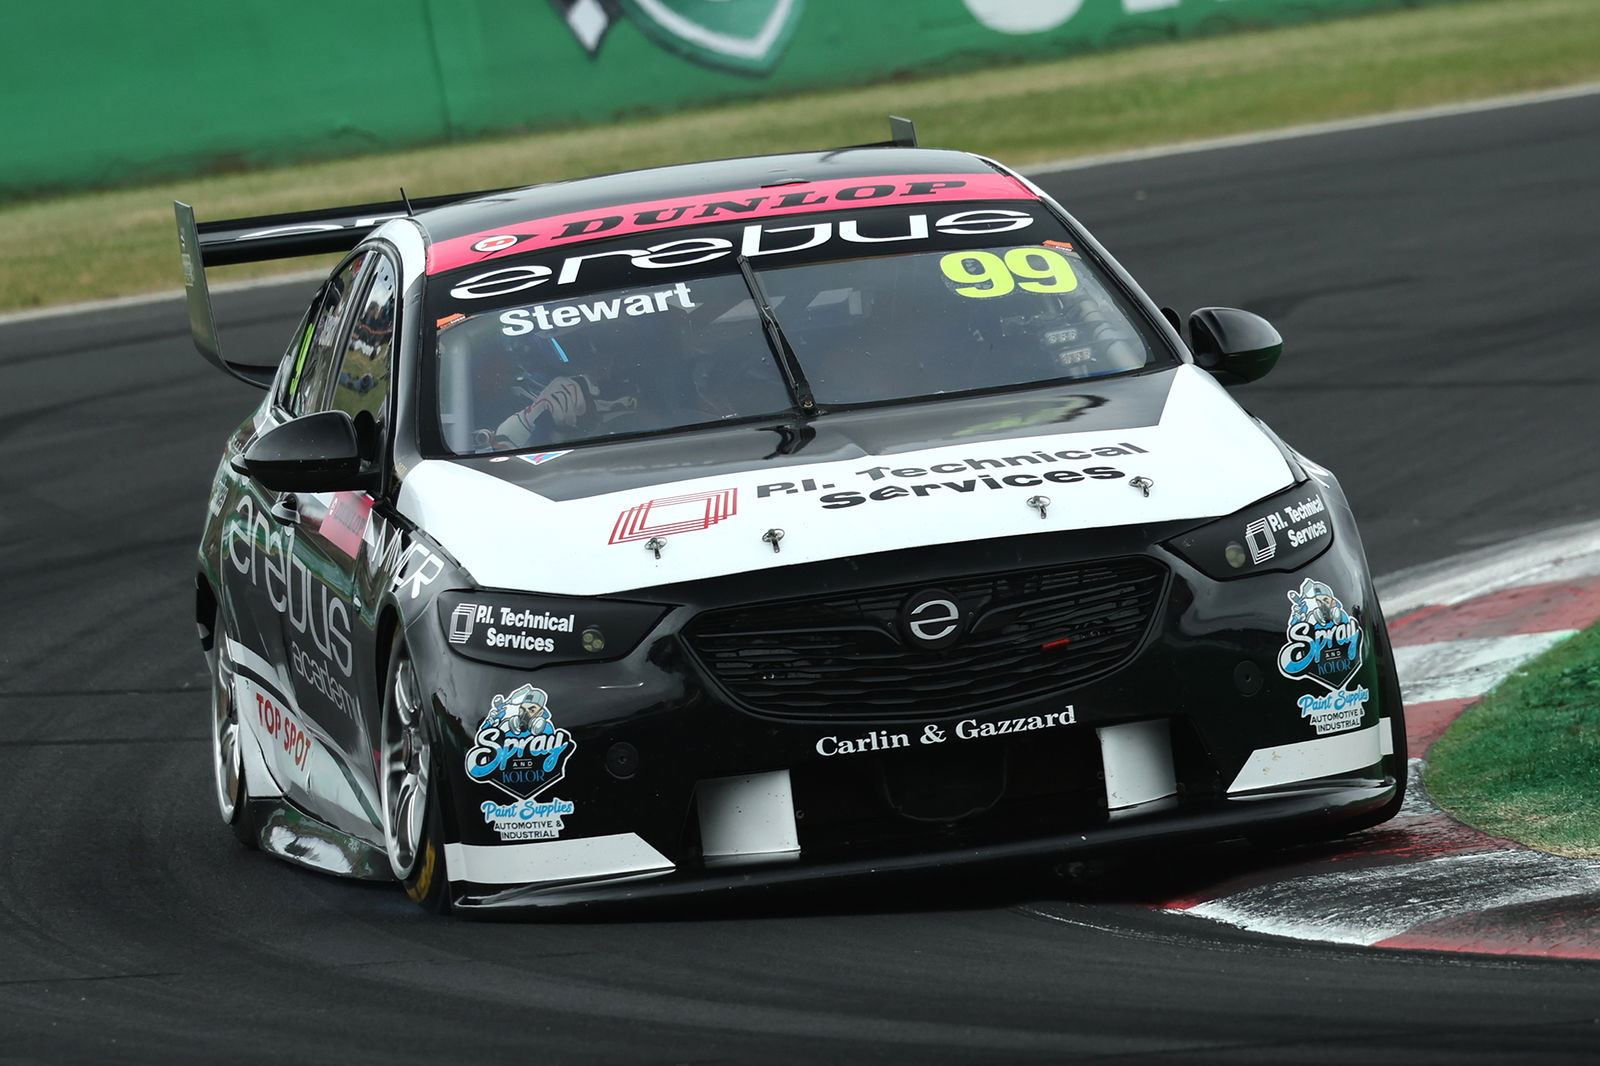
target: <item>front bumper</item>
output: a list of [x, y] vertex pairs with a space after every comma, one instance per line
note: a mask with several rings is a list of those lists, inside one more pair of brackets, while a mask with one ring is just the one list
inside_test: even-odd
[[[1404, 733], [1398, 688], [1376, 600], [1353, 528], [1303, 569], [1216, 582], [1158, 546], [1178, 529], [1139, 528], [960, 545], [803, 567], [630, 594], [672, 608], [644, 643], [620, 661], [518, 670], [463, 660], [425, 622], [413, 627], [412, 648], [427, 646], [439, 718], [439, 784], [445, 810], [447, 867], [458, 906], [491, 910], [645, 898], [990, 862], [1096, 855], [1136, 847], [1250, 835], [1323, 836], [1377, 822], [1397, 805], [1404, 778]], [[1164, 576], [1147, 627], [1123, 662], [1093, 677], [1007, 705], [966, 711], [948, 698], [932, 699], [940, 713], [921, 716], [914, 705], [798, 713], [751, 707], [720, 681], [684, 635], [695, 619], [727, 605], [772, 602], [821, 591], [941, 584], [974, 575], [1120, 557], [1153, 560]], [[1328, 712], [1329, 690], [1279, 671], [1291, 593], [1307, 577], [1333, 588], [1361, 630], [1363, 654], [1336, 691], [1366, 694]], [[571, 747], [548, 785], [478, 779], [466, 772], [495, 699], [531, 683], [545, 697], [550, 721]]]
[[[1400, 787], [1395, 780], [1342, 787], [1325, 783], [1266, 798], [1191, 801], [1177, 817], [1172, 807], [1134, 812], [1094, 829], [1019, 840], [863, 858], [801, 862], [798, 855], [755, 856], [736, 864], [683, 869], [661, 869], [496, 887], [463, 881], [454, 906], [466, 911], [489, 914], [502, 911], [671, 900], [725, 892], [787, 888], [825, 881], [831, 884], [979, 865], [1028, 864], [1086, 859], [1177, 844], [1186, 846], [1250, 836], [1290, 836], [1301, 830], [1311, 837], [1326, 833], [1328, 825], [1364, 825], [1395, 802]], [[471, 869], [470, 855], [457, 845], [450, 861]]]

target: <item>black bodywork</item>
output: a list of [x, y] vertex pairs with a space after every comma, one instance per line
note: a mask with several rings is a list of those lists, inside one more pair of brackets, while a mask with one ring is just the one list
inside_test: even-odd
[[[1306, 686], [1281, 677], [1273, 665], [1284, 642], [1285, 593], [1302, 575], [1272, 571], [1229, 581], [1213, 581], [1167, 546], [1197, 523], [1180, 522], [933, 547], [631, 591], [622, 598], [663, 608], [660, 621], [626, 658], [601, 664], [552, 665], [531, 673], [466, 660], [446, 644], [442, 619], [421, 620], [408, 635], [438, 669], [442, 752], [452, 768], [460, 765], [493, 697], [531, 679], [543, 689], [577, 744], [558, 793], [577, 807], [566, 826], [586, 836], [633, 831], [677, 865], [674, 872], [605, 885], [463, 886], [457, 905], [490, 907], [625, 898], [1006, 858], [1089, 856], [1177, 839], [1332, 836], [1386, 819], [1398, 807], [1405, 770], [1404, 747], [1359, 773], [1230, 797], [1226, 790], [1254, 749], [1308, 740], [1306, 724], [1291, 711]], [[701, 861], [695, 807], [697, 782], [783, 768], [791, 772], [801, 855], [741, 865]], [[976, 618], [1035, 603], [1069, 603], [1060, 631], [1087, 634], [1091, 652], [1042, 653], [996, 635], [985, 657], [973, 655], [976, 633], [946, 652], [907, 651], [884, 665], [885, 652], [903, 647], [895, 621], [906, 598], [929, 588], [948, 590]], [[1341, 492], [1322, 489], [1336, 530], [1332, 545], [1303, 570], [1350, 594], [1347, 606], [1375, 647], [1352, 682], [1371, 689], [1364, 725], [1388, 718], [1395, 736], [1405, 737], [1399, 690], [1361, 547]], [[1171, 723], [1178, 795], [1140, 809], [1109, 812], [1096, 727], [1155, 719]], [[486, 792], [455, 774], [449, 781], [453, 839], [491, 845], [496, 839], [477, 812]], [[960, 723], [1003, 723], [1061, 712], [1071, 706], [1074, 725], [956, 741]], [[867, 630], [838, 655], [876, 656], [876, 669], [851, 672], [817, 650], [843, 630]], [[825, 741], [898, 736], [904, 746], [823, 756]], [[741, 660], [753, 648], [766, 648], [795, 675], [765, 680]], [[924, 743], [930, 725], [946, 739]]]
[[[1403, 714], [1393, 662], [1353, 518], [1333, 478], [1312, 475], [1284, 448], [1290, 469], [1325, 501], [1332, 534], [1313, 557], [1219, 581], [1173, 546], [1210, 520], [1096, 529], [916, 548], [626, 591], [610, 598], [654, 607], [657, 618], [625, 653], [529, 669], [468, 656], [448, 640], [450, 612], [464, 595], [491, 595], [395, 506], [406, 471], [420, 461], [417, 365], [424, 284], [412, 277], [404, 289], [381, 468], [360, 491], [278, 493], [250, 478], [240, 460], [265, 431], [289, 419], [273, 396], [236, 432], [223, 457], [199, 554], [197, 617], [208, 649], [220, 638], [213, 621], [283, 672], [252, 681], [309, 716], [356, 799], [335, 810], [296, 796], [254, 799], [259, 844], [289, 858], [347, 875], [387, 879], [381, 819], [372, 804], [389, 651], [399, 633], [426, 683], [438, 807], [446, 843], [498, 845], [481, 809], [495, 795], [459, 772], [494, 700], [529, 682], [539, 685], [574, 744], [556, 794], [569, 803], [567, 838], [634, 833], [672, 863], [668, 872], [520, 886], [451, 882], [452, 903], [476, 911], [642, 897], [1007, 859], [1083, 856], [1171, 841], [1256, 835], [1322, 837], [1380, 822], [1398, 809], [1406, 781]], [[770, 422], [583, 448], [549, 466], [458, 460], [557, 500], [767, 466], [787, 470], [852, 454], [882, 454], [946, 441], [950, 425], [991, 424], [989, 440], [1055, 429], [1115, 429], [1158, 422], [1168, 372], [1106, 382], [1090, 395], [1046, 388], [875, 412], [842, 412], [806, 422]], [[1292, 707], [1306, 689], [1274, 668], [1285, 637], [1285, 591], [1309, 576], [1338, 590], [1369, 651], [1349, 683], [1370, 689], [1362, 728], [1387, 720], [1395, 750], [1359, 772], [1263, 790], [1228, 791], [1253, 751], [1310, 738]], [[875, 150], [710, 164], [605, 178], [439, 209], [427, 218], [432, 239], [491, 229], [511, 220], [696, 187], [713, 174], [721, 187], [896, 171], [979, 172], [991, 165], [960, 154]], [[800, 853], [731, 863], [703, 858], [695, 804], [701, 782], [783, 769], [790, 771]], [[1170, 723], [1176, 794], [1134, 807], [1108, 808], [1098, 728], [1154, 720]], [[911, 650], [901, 631], [904, 604], [927, 589], [946, 593], [972, 621], [968, 639], [949, 648]], [[1060, 654], [1035, 648], [1005, 629], [1021, 613], [1077, 641]], [[1187, 362], [1191, 359], [1173, 327], [1087, 234], [1082, 235]], [[330, 513], [355, 501], [365, 512], [359, 545], [323, 530]], [[331, 863], [305, 841], [319, 840], [340, 857]], [[1002, 730], [1036, 718], [1049, 726]]]
[[[353, 559], [351, 583], [339, 589], [312, 580], [311, 618], [338, 618], [328, 604], [349, 603], [352, 689], [363, 712], [352, 720], [313, 685], [296, 685], [298, 700], [349, 754], [374, 748], [387, 638], [401, 627], [438, 710], [435, 750], [448, 839], [487, 846], [498, 842], [479, 809], [496, 794], [458, 772], [494, 698], [530, 681], [541, 687], [576, 744], [557, 794], [575, 806], [565, 825], [574, 837], [635, 832], [677, 867], [662, 875], [516, 888], [461, 883], [455, 903], [470, 908], [636, 897], [1010, 857], [1084, 856], [1169, 840], [1258, 834], [1323, 836], [1377, 822], [1398, 806], [1404, 749], [1359, 773], [1230, 798], [1227, 788], [1253, 749], [1307, 740], [1305, 724], [1290, 711], [1305, 685], [1280, 677], [1273, 664], [1284, 639], [1285, 595], [1300, 573], [1273, 570], [1226, 581], [1212, 580], [1170, 547], [1198, 522], [1092, 530], [915, 549], [631, 591], [615, 599], [659, 607], [659, 619], [622, 658], [542, 667], [497, 665], [464, 655], [446, 640], [449, 609], [465, 595], [485, 596], [438, 548], [389, 513], [392, 532], [372, 539], [382, 557]], [[1093, 651], [1036, 652], [999, 637], [974, 661], [979, 632], [946, 651], [906, 651], [885, 668], [838, 678], [848, 698], [817, 696], [813, 683], [767, 682], [741, 667], [739, 648], [768, 647], [781, 663], [821, 663], [810, 642], [846, 630], [868, 630], [859, 652], [879, 656], [902, 645], [895, 621], [905, 598], [927, 588], [949, 589], [979, 630], [986, 611], [1066, 602], [1060, 632], [1090, 635]], [[731, 865], [701, 861], [694, 802], [699, 781], [781, 769], [791, 771], [801, 856]], [[1321, 488], [1334, 529], [1331, 546], [1300, 569], [1349, 594], [1347, 606], [1374, 645], [1354, 680], [1372, 690], [1367, 723], [1389, 718], [1394, 735], [1404, 737], [1398, 688], [1354, 523], [1335, 483]], [[1146, 809], [1108, 811], [1096, 728], [1150, 719], [1170, 722], [1178, 792]], [[685, 442], [697, 471], [719, 452], [730, 469], [763, 461], [776, 427], [723, 430], [738, 439]], [[1146, 418], [1151, 382], [1122, 382], [1082, 417], [1110, 426]], [[1072, 707], [1072, 726], [962, 740], [957, 727], [1057, 714]], [[234, 624], [271, 648], [272, 606], [248, 603], [247, 592], [228, 595]], [[898, 416], [907, 433], [925, 436], [941, 418], [972, 420], [994, 399]], [[849, 426], [824, 429], [780, 460], [789, 464], [843, 445]], [[285, 662], [319, 641], [315, 620], [306, 634], [280, 628]], [[230, 566], [225, 523], [214, 523], [202, 554]], [[549, 468], [476, 462], [536, 484], [553, 480]], [[817, 746], [873, 737], [883, 749], [823, 755]], [[655, 468], [632, 476], [672, 480], [676, 465], [657, 441]], [[331, 826], [381, 849], [377, 826]], [[520, 595], [530, 606], [570, 610], [573, 598]], [[886, 420], [860, 418], [883, 447]], [[590, 475], [577, 466], [560, 478], [581, 486]], [[361, 873], [383, 876], [380, 849]], [[297, 551], [316, 546], [315, 532], [299, 534]], [[406, 582], [427, 577], [419, 597]], [[926, 743], [930, 725], [946, 739]]]

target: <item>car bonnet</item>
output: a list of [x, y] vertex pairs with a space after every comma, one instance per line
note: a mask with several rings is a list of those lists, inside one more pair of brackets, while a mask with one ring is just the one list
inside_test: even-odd
[[455, 557], [480, 586], [558, 594], [599, 595], [803, 563], [954, 542], [1224, 516], [1291, 484], [1293, 475], [1276, 444], [1206, 373], [1186, 364], [1162, 373], [1083, 382], [1081, 391], [919, 405], [941, 417], [919, 419], [894, 410], [823, 416], [813, 422], [718, 429], [530, 455], [424, 460], [405, 475], [399, 509]]

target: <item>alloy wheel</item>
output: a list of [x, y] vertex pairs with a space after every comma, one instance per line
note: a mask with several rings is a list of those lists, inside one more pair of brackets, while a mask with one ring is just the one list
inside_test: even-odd
[[427, 815], [431, 754], [423, 721], [423, 709], [414, 667], [402, 647], [396, 651], [396, 662], [386, 696], [381, 739], [382, 781], [382, 802], [386, 848], [394, 876], [403, 880], [411, 874], [416, 864]]
[[234, 694], [235, 673], [225, 635], [218, 626], [215, 631], [214, 646], [208, 657], [211, 661], [212, 740], [215, 788], [219, 813], [225, 823], [233, 823], [242, 797], [242, 751], [240, 743], [240, 724]]

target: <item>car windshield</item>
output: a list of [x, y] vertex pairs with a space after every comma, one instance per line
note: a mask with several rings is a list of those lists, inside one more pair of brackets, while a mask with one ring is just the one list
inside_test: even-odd
[[[781, 231], [797, 255], [787, 258], [744, 236], [679, 238], [677, 258], [698, 250], [693, 269], [664, 269], [665, 247], [606, 250], [577, 257], [520, 260], [451, 277], [447, 299], [436, 299], [438, 403], [445, 446], [455, 454], [546, 448], [578, 441], [794, 413], [797, 390], [809, 385], [820, 410], [1125, 373], [1173, 356], [1055, 220], [997, 209], [983, 213], [992, 232], [1006, 216], [1022, 216], [998, 238], [975, 223], [929, 233], [927, 217], [898, 212], [884, 232], [903, 226], [910, 237], [868, 237], [866, 224], [804, 222]], [[758, 296], [765, 301], [793, 354], [793, 383], [785, 371], [785, 358], [763, 325]], [[755, 292], [740, 270], [737, 248], [747, 251]], [[627, 280], [629, 284], [583, 287], [584, 270], [600, 281]]]

